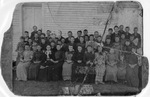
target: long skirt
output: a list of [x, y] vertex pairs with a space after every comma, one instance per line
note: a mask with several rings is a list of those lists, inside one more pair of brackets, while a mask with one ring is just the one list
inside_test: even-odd
[[82, 63], [78, 64], [80, 63], [74, 63], [72, 66], [72, 82], [82, 82], [86, 73], [85, 69], [85, 65]]
[[64, 62], [63, 67], [62, 73], [63, 79], [64, 80], [71, 80], [72, 68], [72, 64], [74, 63], [70, 63]]
[[118, 67], [117, 78], [121, 80], [125, 80], [126, 78], [126, 67]]
[[118, 70], [116, 65], [112, 66], [108, 65], [106, 67], [106, 72], [105, 81], [113, 81], [117, 82], [117, 70]]
[[63, 62], [55, 63], [55, 64], [51, 62], [46, 63], [50, 65], [48, 65], [49, 67], [47, 69], [48, 73], [47, 78], [48, 81], [57, 81], [62, 79], [62, 66]]
[[41, 69], [39, 69], [38, 78], [39, 81], [47, 81], [48, 79], [47, 80], [48, 72], [48, 67]]
[[27, 76], [28, 68], [30, 64], [30, 62], [19, 62], [19, 64], [17, 66], [16, 71], [17, 79], [20, 80], [27, 81]]
[[131, 68], [128, 64], [127, 67], [126, 77], [128, 85], [132, 87], [138, 87], [139, 86], [139, 82], [138, 71], [139, 66], [137, 65], [133, 68]]
[[28, 79], [31, 80], [37, 80], [39, 69], [40, 67], [40, 63], [32, 63], [29, 68], [28, 75]]
[[105, 69], [105, 65], [96, 65], [96, 69], [95, 67], [96, 74], [95, 81], [102, 82], [103, 82], [103, 78], [105, 71], [106, 67]]

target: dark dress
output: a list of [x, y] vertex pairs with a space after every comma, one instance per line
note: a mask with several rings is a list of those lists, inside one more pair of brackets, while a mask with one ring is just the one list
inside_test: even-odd
[[[84, 58], [83, 54], [84, 56], [84, 52], [76, 52], [75, 54], [74, 52], [73, 58], [74, 64], [73, 62], [72, 69], [72, 81], [75, 82], [75, 81], [78, 82], [82, 82], [84, 78], [85, 74], [84, 68], [85, 70], [85, 64], [83, 60]], [[80, 59], [81, 63], [78, 62]]]
[[79, 43], [80, 41], [78, 36], [76, 39], [75, 37], [75, 43]]
[[132, 87], [137, 87], [138, 89], [139, 85], [139, 81], [138, 72], [139, 67], [138, 63], [138, 59], [137, 55], [133, 54], [129, 53], [131, 54], [126, 55], [125, 58], [127, 64], [126, 71], [126, 77], [128, 85]]
[[62, 66], [64, 62], [64, 58], [65, 56], [63, 51], [59, 50], [57, 52], [56, 50], [55, 57], [55, 61], [58, 61], [58, 63], [54, 63], [55, 67], [54, 68], [54, 75], [57, 77], [54, 79], [58, 80], [62, 80]]
[[29, 70], [28, 75], [29, 73], [28, 78], [30, 80], [37, 80], [38, 75], [39, 71], [40, 65], [42, 65], [45, 61], [44, 53], [41, 51], [37, 51], [35, 52], [34, 52], [32, 61], [30, 62], [32, 62], [29, 68]]
[[91, 61], [89, 62], [94, 62], [95, 56], [95, 54], [91, 52], [89, 53], [90, 52], [85, 52], [84, 57], [84, 61], [86, 65], [86, 71], [89, 70], [87, 77], [85, 81], [85, 83], [94, 83], [95, 81], [95, 69], [94, 65], [90, 67], [90, 64], [86, 64], [86, 62]]

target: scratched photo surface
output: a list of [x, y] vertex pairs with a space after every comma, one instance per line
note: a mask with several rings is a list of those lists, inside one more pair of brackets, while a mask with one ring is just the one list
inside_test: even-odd
[[148, 80], [148, 59], [144, 56], [143, 45], [143, 10], [142, 5], [138, 2], [124, 1], [120, 1], [116, 2], [47, 2], [25, 3], [17, 4], [13, 14], [12, 24], [9, 30], [5, 33], [2, 48], [2, 75], [9, 88], [15, 95], [30, 96], [63, 95], [85, 95], [89, 96], [104, 95], [120, 95], [124, 96], [129, 95], [136, 95], [141, 92], [142, 89], [146, 87]]

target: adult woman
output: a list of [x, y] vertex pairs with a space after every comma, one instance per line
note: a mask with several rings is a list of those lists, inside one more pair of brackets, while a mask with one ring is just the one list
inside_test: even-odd
[[71, 80], [72, 68], [73, 60], [72, 59], [74, 52], [73, 45], [69, 45], [68, 48], [68, 50], [65, 54], [66, 59], [63, 65], [63, 69], [62, 73], [63, 77], [63, 80]]
[[87, 48], [87, 52], [85, 52], [84, 57], [84, 61], [86, 64], [86, 71], [90, 71], [88, 73], [88, 75], [85, 82], [88, 83], [93, 83], [94, 78], [95, 80], [95, 74], [94, 76], [95, 72], [95, 69], [92, 67], [94, 67], [94, 63], [95, 55], [93, 49], [91, 45], [88, 45]]
[[83, 62], [84, 56], [83, 57], [84, 53], [83, 48], [81, 45], [78, 45], [77, 48], [77, 50], [73, 56], [73, 59], [74, 63], [72, 69], [73, 70], [72, 75], [72, 81], [82, 82], [85, 74], [84, 69], [85, 65], [84, 64], [84, 60]]
[[45, 60], [44, 57], [45, 59], [43, 52], [41, 50], [41, 46], [39, 45], [37, 45], [37, 50], [38, 51], [34, 52], [33, 56], [32, 63], [29, 68], [29, 74], [28, 79], [33, 80], [37, 80], [39, 69], [41, 64], [43, 64]]
[[102, 83], [100, 84], [104, 84], [103, 79], [103, 78], [105, 71], [106, 67], [105, 69], [105, 58], [106, 60], [105, 56], [106, 57], [105, 53], [102, 52], [102, 46], [98, 46], [98, 52], [95, 53], [95, 62], [96, 66], [95, 69], [96, 73], [95, 84]]
[[117, 64], [116, 66], [118, 59], [117, 61], [117, 57], [115, 53], [114, 49], [110, 49], [110, 52], [107, 57], [107, 61], [105, 62], [107, 62], [106, 71], [105, 81], [112, 81], [117, 82], [117, 72], [118, 68], [117, 70]]
[[22, 56], [21, 57], [19, 64], [18, 63], [16, 71], [17, 77], [18, 80], [27, 81], [27, 71], [30, 64], [30, 62], [32, 58], [33, 54], [31, 50], [30, 52], [30, 48], [29, 45], [25, 45], [25, 51], [24, 51]]

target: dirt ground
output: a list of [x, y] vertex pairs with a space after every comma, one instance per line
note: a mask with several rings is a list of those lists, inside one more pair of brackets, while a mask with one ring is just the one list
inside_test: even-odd
[[[34, 96], [40, 96], [57, 95], [61, 95], [61, 87], [66, 86], [70, 86], [73, 84], [70, 82], [59, 81], [55, 82], [45, 82], [31, 81], [27, 81], [25, 82], [21, 81], [17, 81], [15, 80], [13, 84], [13, 91], [15, 94], [16, 95]], [[107, 84], [101, 85], [103, 84], [98, 85], [92, 84], [94, 89], [94, 93], [99, 93], [100, 91], [101, 95], [134, 95], [138, 93], [139, 92], [137, 88], [129, 87], [125, 85], [117, 83], [118, 84]], [[74, 83], [77, 84], [81, 84], [79, 83]]]

